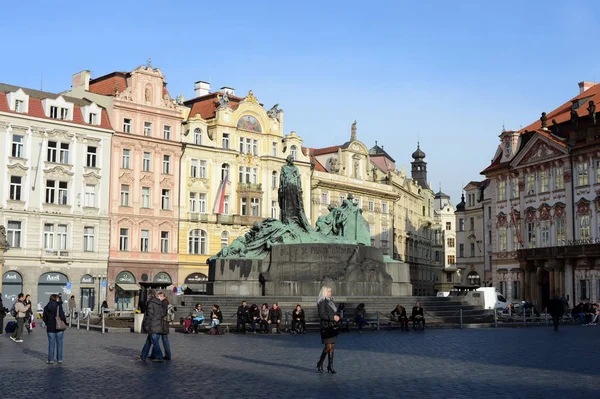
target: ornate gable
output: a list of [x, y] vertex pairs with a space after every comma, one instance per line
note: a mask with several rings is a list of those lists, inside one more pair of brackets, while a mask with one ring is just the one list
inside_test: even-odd
[[94, 172], [90, 172], [83, 175], [84, 181], [86, 184], [97, 185], [99, 182], [101, 178], [102, 177]]
[[566, 150], [554, 144], [541, 136], [533, 138], [513, 161], [511, 166], [520, 166], [529, 165], [552, 160], [566, 155]]

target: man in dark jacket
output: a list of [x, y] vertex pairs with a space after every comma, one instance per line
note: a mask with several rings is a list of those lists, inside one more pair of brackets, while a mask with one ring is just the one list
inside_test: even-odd
[[547, 308], [548, 313], [551, 315], [553, 322], [554, 327], [554, 331], [558, 331], [559, 320], [562, 316], [564, 311], [564, 307], [563, 303], [557, 294], [549, 301]]
[[142, 331], [148, 334], [146, 341], [141, 354], [138, 358], [142, 360], [146, 359], [150, 350], [150, 345], [152, 345], [152, 362], [163, 362], [163, 355], [159, 345], [160, 335], [163, 331], [163, 319], [166, 315], [166, 310], [162, 305], [161, 300], [157, 298], [154, 290], [150, 290], [148, 293], [148, 301], [146, 305], [146, 309], [142, 325]]
[[273, 305], [269, 311], [268, 319], [269, 331], [270, 332], [273, 326], [271, 325], [275, 324], [277, 328], [277, 333], [281, 335], [281, 325], [282, 313], [281, 309], [276, 302]]
[[238, 308], [237, 313], [237, 324], [236, 328], [238, 333], [242, 333], [245, 334], [246, 332], [246, 324], [248, 323], [249, 319], [249, 312], [250, 310], [248, 306], [246, 301], [244, 300]]

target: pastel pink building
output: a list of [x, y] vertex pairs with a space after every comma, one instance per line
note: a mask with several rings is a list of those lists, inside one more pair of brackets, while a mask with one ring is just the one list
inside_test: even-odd
[[140, 282], [158, 282], [168, 286], [177, 281], [178, 263], [179, 167], [182, 151], [180, 140], [183, 116], [181, 107], [169, 95], [165, 78], [161, 71], [148, 65], [139, 67], [131, 72], [115, 72], [90, 80], [88, 71], [75, 75], [73, 81], [73, 92], [84, 90], [84, 96], [95, 98], [102, 97], [108, 100], [103, 105], [108, 109], [115, 132], [112, 140], [110, 196], [110, 247], [108, 267], [108, 306], [116, 305], [118, 309], [133, 309], [136, 305], [136, 295]]

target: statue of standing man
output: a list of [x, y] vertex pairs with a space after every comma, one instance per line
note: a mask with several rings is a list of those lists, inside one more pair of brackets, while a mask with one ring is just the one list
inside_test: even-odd
[[299, 170], [293, 163], [294, 158], [290, 155], [286, 160], [287, 163], [281, 168], [280, 179], [280, 183], [278, 191], [278, 198], [280, 209], [280, 219], [283, 224], [289, 224], [293, 222], [306, 231], [311, 231], [312, 229], [305, 215], [303, 201], [303, 193], [301, 185], [301, 178]]

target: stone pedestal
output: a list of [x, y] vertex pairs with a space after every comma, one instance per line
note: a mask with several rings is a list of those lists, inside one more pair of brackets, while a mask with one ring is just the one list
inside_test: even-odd
[[377, 296], [410, 295], [412, 291], [410, 282], [408, 265], [384, 257], [381, 249], [355, 244], [281, 244], [272, 246], [270, 253], [264, 259], [213, 259], [209, 264], [209, 293], [216, 295], [260, 296], [262, 292], [260, 274], [264, 277], [265, 296], [315, 296], [323, 284], [331, 286], [336, 296]]

